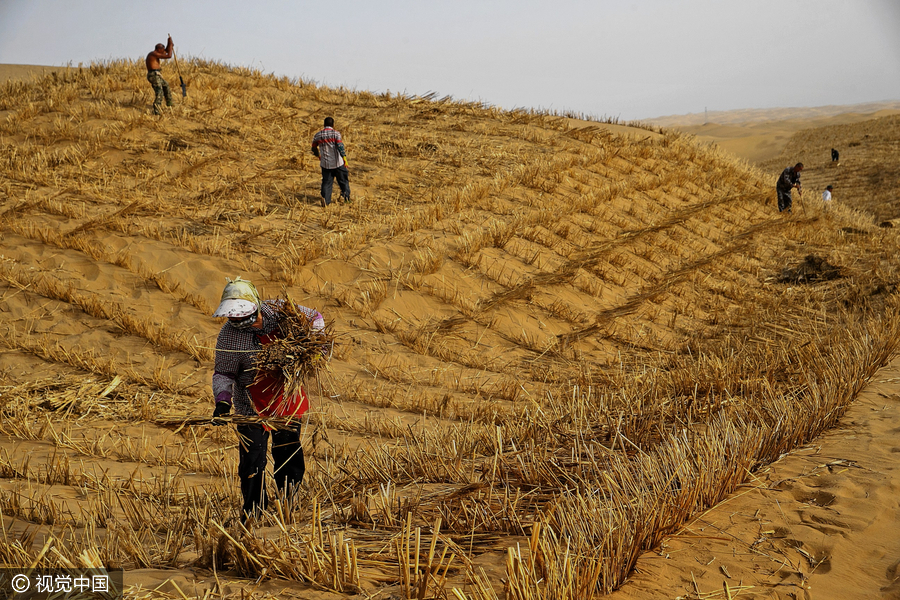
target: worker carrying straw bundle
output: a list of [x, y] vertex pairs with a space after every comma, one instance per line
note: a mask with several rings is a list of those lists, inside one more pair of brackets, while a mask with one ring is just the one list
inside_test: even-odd
[[276, 417], [283, 425], [274, 430], [263, 423], [243, 422], [236, 425], [240, 441], [238, 471], [243, 499], [242, 522], [267, 505], [264, 477], [267, 460], [268, 441], [271, 433], [275, 481], [280, 493], [287, 497], [295, 492], [305, 473], [305, 464], [300, 434], [300, 417], [309, 409], [309, 400], [302, 385], [303, 379], [314, 374], [327, 358], [333, 339], [319, 311], [281, 299], [261, 301], [255, 285], [238, 277], [228, 281], [213, 317], [228, 317], [218, 334], [212, 387], [215, 400], [213, 423], [222, 423], [233, 407], [235, 414], [250, 417]]

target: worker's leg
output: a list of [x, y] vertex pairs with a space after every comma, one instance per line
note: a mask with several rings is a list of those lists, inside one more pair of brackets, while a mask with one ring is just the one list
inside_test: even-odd
[[159, 79], [160, 79], [167, 107], [173, 107], [174, 105], [168, 84], [160, 74]]
[[153, 113], [157, 115], [161, 114], [162, 103], [165, 97], [165, 93], [163, 89], [162, 78], [158, 72], [148, 72], [147, 77], [148, 82], [151, 84], [155, 95], [153, 106]]
[[350, 202], [351, 197], [350, 193], [349, 176], [349, 169], [345, 166], [340, 166], [336, 171], [336, 177], [341, 193], [341, 198], [346, 202]]
[[331, 169], [321, 168], [322, 174], [321, 195], [325, 205], [331, 204], [331, 198], [333, 185], [333, 181], [335, 176], [335, 170]]
[[280, 493], [287, 496], [294, 492], [302, 481], [305, 471], [305, 462], [303, 450], [300, 439], [300, 432], [296, 429], [280, 430], [273, 432], [272, 452], [274, 467], [274, 478]]
[[243, 520], [252, 515], [255, 511], [266, 508], [267, 500], [264, 481], [269, 433], [261, 425], [239, 425], [237, 429], [239, 440], [239, 459], [238, 473], [240, 478], [243, 501]]
[[778, 208], [780, 213], [786, 210], [790, 212], [792, 205], [792, 199], [790, 190], [784, 191], [777, 188], [778, 204]]

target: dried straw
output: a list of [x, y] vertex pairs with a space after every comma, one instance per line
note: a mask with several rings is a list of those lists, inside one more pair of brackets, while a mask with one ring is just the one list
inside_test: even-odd
[[283, 376], [285, 383], [285, 395], [291, 395], [298, 393], [304, 380], [317, 375], [330, 356], [334, 343], [334, 336], [331, 323], [321, 330], [314, 330], [312, 320], [302, 312], [290, 298], [280, 303], [277, 312], [279, 320], [278, 330], [279, 338], [264, 345], [256, 358], [257, 369], [261, 372], [278, 372]]
[[236, 425], [263, 425], [273, 429], [287, 430], [297, 428], [297, 419], [288, 417], [266, 417], [231, 414], [227, 416], [217, 417], [191, 416], [173, 416], [158, 418], [153, 421], [156, 425], [170, 429], [174, 429], [177, 433], [186, 427], [231, 424]]

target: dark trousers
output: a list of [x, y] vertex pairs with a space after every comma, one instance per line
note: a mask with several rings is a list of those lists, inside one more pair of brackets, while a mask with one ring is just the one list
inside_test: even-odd
[[783, 212], [785, 210], [791, 211], [792, 205], [792, 200], [791, 189], [783, 190], [779, 188], [776, 188], [777, 195], [778, 201], [778, 208], [779, 212]]
[[[238, 471], [243, 499], [243, 513], [244, 519], [260, 509], [265, 510], [268, 501], [265, 489], [265, 472], [270, 432], [259, 425], [239, 425], [237, 429], [240, 441], [239, 448], [239, 464]], [[286, 496], [290, 495], [301, 482], [305, 472], [305, 461], [298, 429], [278, 430], [271, 433], [272, 441], [272, 454], [274, 466], [274, 478], [279, 492]]]
[[321, 195], [326, 205], [331, 203], [333, 182], [336, 178], [341, 192], [341, 197], [345, 200], [350, 201], [349, 171], [345, 165], [334, 169], [321, 168], [322, 174]]

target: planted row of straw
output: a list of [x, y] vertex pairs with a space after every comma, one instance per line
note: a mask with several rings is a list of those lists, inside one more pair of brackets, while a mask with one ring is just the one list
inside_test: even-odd
[[54, 229], [37, 227], [31, 222], [11, 221], [8, 226], [10, 230], [29, 239], [36, 240], [55, 247], [74, 250], [82, 253], [96, 261], [109, 263], [123, 268], [159, 288], [163, 292], [174, 295], [180, 300], [196, 307], [204, 314], [210, 314], [212, 310], [205, 299], [187, 290], [183, 290], [180, 282], [174, 281], [166, 274], [165, 270], [154, 270], [139, 258], [126, 251], [113, 252], [97, 239], [83, 235], [63, 235]]
[[134, 315], [121, 303], [80, 291], [75, 286], [73, 281], [65, 282], [46, 273], [29, 270], [11, 263], [0, 263], [0, 278], [13, 285], [39, 295], [58, 300], [74, 305], [93, 317], [112, 321], [129, 333], [146, 339], [159, 347], [176, 352], [182, 352], [200, 361], [212, 360], [212, 353], [208, 348], [198, 345], [195, 337], [188, 339], [187, 333], [170, 330], [165, 324]]
[[159, 361], [151, 374], [142, 374], [135, 370], [133, 366], [121, 364], [115, 360], [99, 355], [92, 349], [87, 350], [77, 347], [68, 347], [46, 335], [32, 336], [27, 330], [21, 331], [12, 326], [9, 331], [9, 336], [4, 339], [4, 345], [9, 348], [29, 353], [49, 361], [70, 365], [83, 371], [112, 378], [120, 376], [132, 382], [138, 383], [157, 389], [177, 394], [190, 391], [197, 383], [180, 377], [171, 371], [170, 365], [164, 360]]

